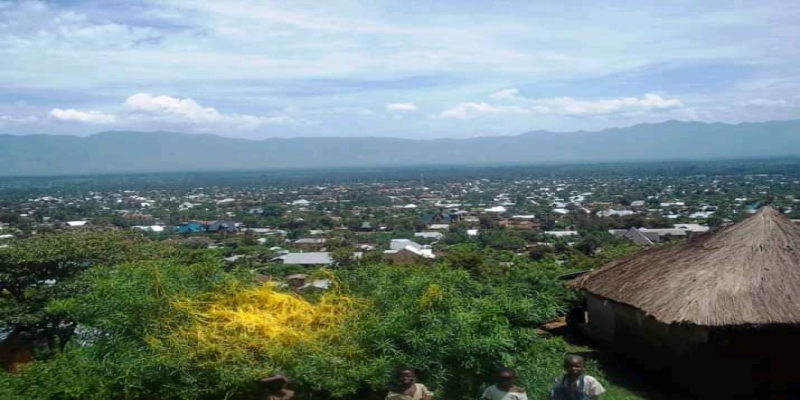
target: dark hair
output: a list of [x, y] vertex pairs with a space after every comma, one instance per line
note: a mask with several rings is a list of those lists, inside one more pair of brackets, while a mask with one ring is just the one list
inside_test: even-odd
[[404, 366], [400, 366], [395, 369], [394, 374], [395, 378], [399, 378], [402, 373], [406, 371], [409, 371], [413, 373], [415, 377], [417, 376], [417, 372], [415, 368], [409, 366], [403, 365]]
[[497, 375], [506, 374], [506, 373], [514, 377], [516, 377], [518, 376], [515, 370], [507, 367], [502, 367], [497, 371]]
[[273, 393], [274, 391], [286, 386], [290, 383], [290, 379], [285, 375], [281, 373], [276, 372], [265, 378], [260, 379], [259, 382], [264, 389], [269, 393]]
[[564, 358], [564, 362], [573, 361], [573, 360], [578, 362], [585, 363], [585, 361], [584, 357], [577, 354], [566, 354]]

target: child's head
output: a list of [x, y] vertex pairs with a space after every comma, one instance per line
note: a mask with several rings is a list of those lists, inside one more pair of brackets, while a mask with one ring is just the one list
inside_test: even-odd
[[289, 378], [281, 373], [276, 373], [266, 378], [261, 379], [260, 381], [264, 386], [268, 393], [278, 393], [286, 387], [289, 382]]
[[576, 355], [567, 355], [564, 359], [564, 363], [563, 365], [566, 375], [574, 377], [579, 376], [583, 374], [585, 370], [585, 361], [583, 357]]
[[499, 369], [496, 378], [496, 385], [500, 390], [508, 391], [516, 382], [518, 378], [516, 372], [509, 368], [504, 368]]
[[396, 374], [397, 380], [400, 385], [405, 386], [409, 386], [413, 385], [416, 381], [416, 375], [414, 369], [409, 367], [402, 367], [397, 369]]

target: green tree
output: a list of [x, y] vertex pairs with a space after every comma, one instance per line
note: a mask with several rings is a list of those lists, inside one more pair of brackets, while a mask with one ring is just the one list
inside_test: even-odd
[[481, 216], [479, 219], [479, 223], [480, 229], [485, 230], [492, 229], [496, 229], [498, 226], [497, 220], [495, 218], [488, 216]]
[[593, 235], [588, 235], [583, 237], [579, 242], [575, 244], [574, 248], [579, 251], [587, 255], [592, 255], [599, 249], [602, 244], [600, 239]]
[[475, 246], [468, 244], [459, 244], [449, 248], [444, 257], [444, 261], [447, 265], [475, 273], [477, 273], [485, 260], [479, 250]]
[[710, 227], [715, 228], [721, 226], [724, 220], [720, 217], [715, 215], [710, 215], [706, 220], [706, 224]]
[[518, 250], [525, 247], [525, 241], [511, 231], [506, 229], [495, 229], [493, 230], [485, 230], [481, 232], [478, 241], [485, 247], [503, 250]]
[[[110, 268], [91, 268], [80, 277], [87, 287], [82, 295], [49, 303], [49, 312], [65, 316], [81, 325], [80, 345], [71, 346], [51, 360], [35, 361], [15, 377], [0, 373], [0, 397], [7, 399], [68, 399], [147, 398], [182, 399], [252, 398], [256, 380], [278, 368], [295, 377], [301, 389], [316, 393], [315, 398], [380, 399], [389, 373], [401, 363], [421, 367], [427, 383], [447, 399], [472, 399], [498, 365], [508, 365], [520, 368], [530, 391], [543, 394], [558, 371], [558, 359], [564, 351], [563, 343], [540, 340], [532, 329], [565, 311], [560, 299], [526, 284], [486, 285], [470, 276], [466, 271], [436, 266], [420, 267], [375, 265], [335, 271], [338, 290], [360, 300], [361, 308], [348, 315], [337, 344], [301, 345], [288, 349], [292, 357], [268, 356], [247, 348], [231, 348], [222, 343], [227, 359], [220, 360], [184, 346], [197, 344], [173, 341], [174, 333], [191, 323], [202, 322], [186, 312], [186, 300], [205, 302], [255, 287], [251, 275], [245, 271], [226, 272], [217, 259], [201, 256], [194, 260], [137, 261]], [[530, 353], [526, 349], [542, 351], [544, 355]]]
[[50, 353], [63, 349], [75, 330], [75, 322], [49, 312], [46, 307], [49, 301], [71, 297], [85, 288], [76, 277], [82, 272], [94, 266], [102, 266], [130, 260], [163, 257], [171, 251], [170, 247], [154, 244], [141, 236], [119, 231], [85, 231], [66, 233], [41, 235], [17, 242], [14, 246], [0, 250], [0, 320], [5, 328], [25, 333], [33, 342], [46, 344], [46, 348]]
[[286, 211], [286, 207], [279, 205], [271, 204], [264, 207], [262, 207], [262, 211], [261, 216], [268, 218], [276, 218], [283, 217]]
[[354, 257], [354, 248], [347, 246], [341, 246], [337, 247], [331, 251], [331, 257], [338, 266], [349, 266], [354, 264], [358, 261]]
[[470, 237], [467, 233], [467, 228], [464, 224], [460, 223], [451, 224], [448, 231], [443, 240], [444, 244], [453, 244], [466, 243], [470, 241]]
[[532, 260], [537, 261], [541, 261], [546, 257], [554, 252], [553, 247], [546, 245], [536, 245], [529, 251], [529, 255]]

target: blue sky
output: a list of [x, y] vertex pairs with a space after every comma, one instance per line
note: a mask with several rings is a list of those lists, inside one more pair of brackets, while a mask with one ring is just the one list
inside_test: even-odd
[[800, 45], [800, 2], [794, 1], [566, 1], [296, 1], [229, 0], [221, 1], [174, 0], [128, 1], [0, 1], [0, 133], [21, 134], [41, 133], [85, 135], [106, 130], [163, 130], [210, 133], [245, 138], [312, 136], [389, 136], [415, 138], [462, 137], [515, 134], [536, 129], [563, 131], [601, 128], [675, 119], [732, 122], [800, 118]]

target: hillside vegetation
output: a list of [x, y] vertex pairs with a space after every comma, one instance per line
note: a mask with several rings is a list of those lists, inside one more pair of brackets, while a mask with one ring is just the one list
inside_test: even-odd
[[391, 372], [399, 365], [412, 365], [420, 370], [422, 380], [437, 392], [440, 399], [475, 399], [495, 369], [502, 365], [517, 367], [533, 399], [544, 396], [553, 378], [560, 373], [560, 361], [568, 346], [559, 338], [539, 338], [534, 328], [566, 312], [572, 297], [554, 278], [571, 267], [557, 265], [554, 260], [515, 260], [514, 267], [451, 265], [456, 259], [422, 267], [371, 264], [316, 271], [314, 275], [334, 281], [332, 290], [301, 295], [273, 283], [258, 283], [256, 270], [227, 266], [215, 250], [188, 248], [150, 241], [134, 235], [104, 231], [41, 235], [18, 242], [14, 247], [0, 250], [0, 274], [4, 283], [0, 306], [5, 328], [34, 338], [36, 361], [22, 367], [19, 375], [0, 374], [0, 399], [191, 399], [254, 398], [258, 379], [280, 370], [294, 377], [300, 391], [317, 399], [380, 399]]

